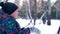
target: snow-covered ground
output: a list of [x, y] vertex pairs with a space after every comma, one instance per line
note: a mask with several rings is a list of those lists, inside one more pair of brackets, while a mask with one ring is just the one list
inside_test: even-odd
[[[41, 32], [41, 34], [57, 34], [58, 29], [60, 25], [60, 20], [53, 20], [52, 18], [51, 23], [51, 25], [50, 26], [46, 24], [44, 24], [43, 25], [42, 20], [37, 19], [36, 21], [36, 25], [34, 27], [38, 28]], [[20, 25], [22, 29], [22, 27], [27, 27], [27, 25], [30, 27], [33, 27], [33, 23], [32, 25], [33, 21], [29, 26], [28, 23], [30, 23], [30, 20], [28, 19], [17, 19], [17, 21]], [[47, 22], [47, 21], [46, 20], [46, 22]], [[39, 23], [40, 23], [40, 24], [39, 25]]]

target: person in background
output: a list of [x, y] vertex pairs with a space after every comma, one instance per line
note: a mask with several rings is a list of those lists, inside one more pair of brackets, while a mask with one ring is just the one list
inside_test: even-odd
[[18, 10], [18, 6], [17, 6], [13, 3], [9, 2], [3, 3], [4, 2], [0, 2], [0, 6], [2, 7], [0, 11], [0, 34], [30, 34], [30, 32], [29, 28], [20, 28], [20, 26], [16, 20], [17, 17], [18, 19], [18, 14], [19, 14]]
[[60, 34], [60, 25], [59, 28], [57, 32], [57, 34]]

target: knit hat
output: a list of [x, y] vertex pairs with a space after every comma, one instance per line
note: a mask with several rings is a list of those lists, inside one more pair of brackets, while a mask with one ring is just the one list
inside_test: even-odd
[[5, 3], [1, 2], [0, 5], [1, 6], [3, 11], [8, 14], [10, 15], [11, 14], [18, 8], [14, 3], [6, 2]]

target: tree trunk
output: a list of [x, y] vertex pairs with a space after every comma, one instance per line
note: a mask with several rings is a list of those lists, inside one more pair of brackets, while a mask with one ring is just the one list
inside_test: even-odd
[[36, 0], [34, 0], [34, 16], [33, 14], [34, 18], [33, 16], [34, 20], [34, 25], [37, 24], [35, 23], [36, 21], [37, 15], [36, 17], [37, 7]]
[[51, 5], [50, 0], [48, 0], [48, 7], [49, 5], [48, 9], [47, 20], [48, 20], [47, 25], [51, 25]]

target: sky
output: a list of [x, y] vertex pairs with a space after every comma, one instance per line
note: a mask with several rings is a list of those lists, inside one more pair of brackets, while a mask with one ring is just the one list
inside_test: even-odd
[[53, 5], [57, 0], [51, 0], [51, 4]]
[[58, 0], [51, 0], [51, 3], [54, 3]]

